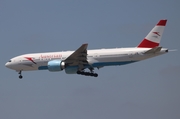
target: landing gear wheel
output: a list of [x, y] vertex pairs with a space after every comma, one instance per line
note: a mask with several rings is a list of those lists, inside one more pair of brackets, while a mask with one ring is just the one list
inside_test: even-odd
[[98, 74], [96, 73], [95, 72], [94, 77], [98, 77]]
[[77, 70], [77, 74], [82, 75], [89, 76], [98, 77], [98, 74], [96, 73], [90, 72], [78, 71]]
[[81, 72], [79, 71], [77, 71], [77, 74], [81, 74]]
[[24, 77], [20, 74], [22, 74], [22, 71], [19, 71], [19, 75], [20, 73], [19, 78], [20, 79], [22, 79]]
[[21, 75], [20, 74], [19, 79], [22, 79], [24, 77]]

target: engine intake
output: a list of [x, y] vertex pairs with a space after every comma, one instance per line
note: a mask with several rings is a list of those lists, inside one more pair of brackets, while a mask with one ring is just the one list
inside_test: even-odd
[[65, 69], [65, 62], [60, 60], [51, 60], [53, 61], [49, 61], [48, 64], [48, 70], [52, 72], [61, 71], [64, 69]]

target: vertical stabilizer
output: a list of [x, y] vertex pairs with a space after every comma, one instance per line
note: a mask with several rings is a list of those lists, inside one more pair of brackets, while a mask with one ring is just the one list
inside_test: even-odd
[[157, 24], [149, 33], [137, 47], [142, 48], [153, 48], [159, 46], [160, 42], [164, 29], [166, 25], [167, 20], [160, 20]]

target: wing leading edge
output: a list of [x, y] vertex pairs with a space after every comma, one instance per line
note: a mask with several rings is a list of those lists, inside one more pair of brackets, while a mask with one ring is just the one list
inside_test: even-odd
[[68, 64], [68, 66], [78, 66], [81, 71], [83, 69], [85, 64], [88, 64], [87, 57], [87, 48], [88, 44], [82, 44], [81, 46], [68, 57], [65, 59], [66, 64]]

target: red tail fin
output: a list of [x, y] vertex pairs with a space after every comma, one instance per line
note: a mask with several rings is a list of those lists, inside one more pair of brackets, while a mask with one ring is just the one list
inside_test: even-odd
[[159, 46], [160, 42], [164, 29], [166, 25], [167, 20], [160, 20], [157, 24], [149, 33], [138, 46], [140, 48], [153, 48], [157, 46]]

